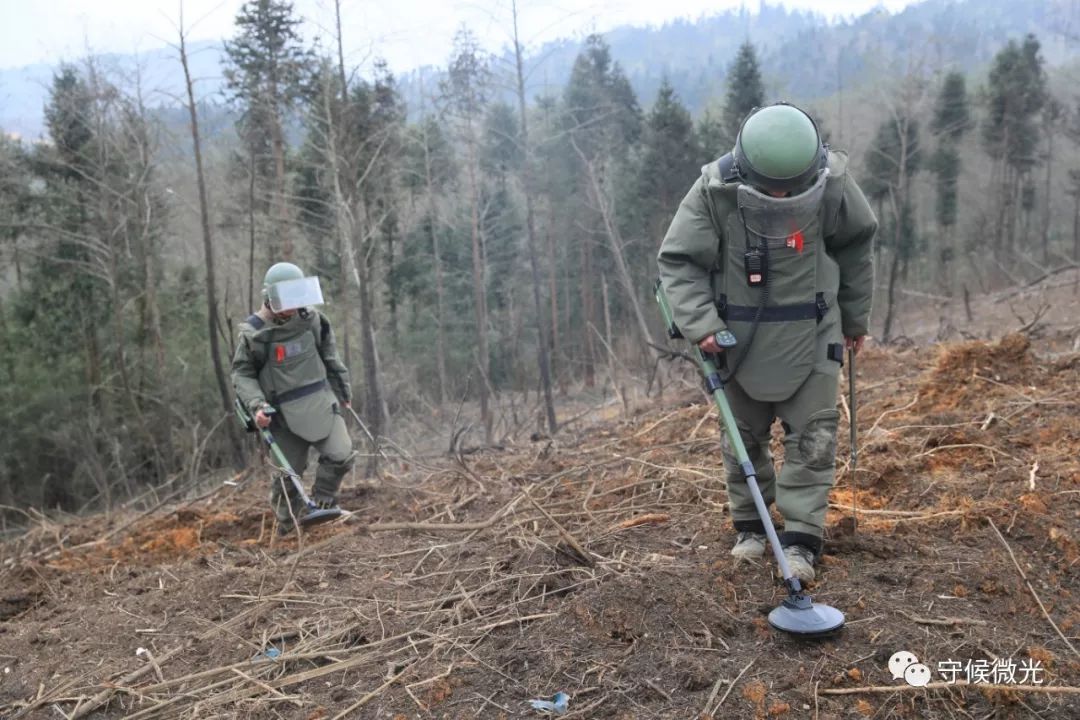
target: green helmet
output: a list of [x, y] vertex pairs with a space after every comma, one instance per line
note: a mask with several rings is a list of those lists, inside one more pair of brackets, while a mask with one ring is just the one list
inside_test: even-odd
[[279, 312], [323, 303], [318, 277], [306, 277], [301, 269], [296, 264], [282, 262], [272, 265], [264, 276], [262, 292], [263, 301], [275, 312]]
[[821, 140], [816, 124], [808, 114], [794, 106], [784, 102], [753, 110], [744, 120], [740, 128], [733, 152], [735, 165], [741, 179], [751, 185], [768, 191], [787, 192], [800, 190], [812, 182], [827, 163], [827, 151]]
[[267, 299], [270, 286], [282, 281], [300, 279], [304, 277], [303, 271], [295, 264], [284, 262], [280, 262], [271, 266], [267, 271], [264, 277], [262, 292], [264, 300]]

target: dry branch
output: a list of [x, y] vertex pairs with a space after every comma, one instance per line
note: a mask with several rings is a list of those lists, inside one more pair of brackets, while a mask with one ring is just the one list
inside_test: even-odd
[[671, 515], [667, 513], [648, 513], [628, 518], [618, 523], [608, 529], [605, 534], [649, 524], [655, 525], [665, 523], [670, 520]]
[[1037, 593], [1018, 562], [1009, 544], [991, 519], [987, 518], [989, 524], [1007, 551], [1014, 566], [1024, 581], [1033, 598], [1034, 598], [1047, 621], [1065, 644], [1072, 652], [1075, 655], [1080, 659], [1080, 654], [1060, 629], [1049, 614]]
[[941, 618], [925, 618], [917, 616], [902, 610], [897, 611], [905, 617], [918, 624], [950, 627], [957, 625], [974, 625], [985, 626], [989, 624], [986, 621], [977, 619], [953, 617]]

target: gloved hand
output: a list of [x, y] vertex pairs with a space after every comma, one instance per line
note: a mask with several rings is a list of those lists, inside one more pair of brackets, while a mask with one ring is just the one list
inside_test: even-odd
[[273, 408], [268, 405], [264, 405], [257, 410], [254, 416], [255, 423], [260, 428], [265, 428], [269, 426], [272, 420], [271, 416], [273, 412]]
[[866, 336], [859, 336], [855, 337], [845, 337], [845, 349], [854, 349], [855, 354], [857, 355], [863, 346]]
[[715, 335], [710, 335], [698, 342], [698, 346], [703, 352], [717, 354], [723, 352], [725, 349], [716, 343]]

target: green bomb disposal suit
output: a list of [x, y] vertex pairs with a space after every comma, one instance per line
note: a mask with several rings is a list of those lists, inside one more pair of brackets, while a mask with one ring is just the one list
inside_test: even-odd
[[[301, 476], [307, 467], [309, 448], [313, 446], [320, 452], [312, 496], [316, 503], [335, 500], [344, 476], [352, 467], [355, 456], [338, 401], [352, 402], [348, 371], [338, 357], [330, 322], [314, 308], [305, 308], [280, 324], [252, 315], [240, 325], [240, 335], [232, 365], [232, 376], [236, 393], [253, 414], [267, 402], [279, 411], [273, 417], [270, 429], [293, 469]], [[270, 498], [277, 519], [286, 525], [291, 523], [289, 508], [283, 501], [282, 481], [275, 477]], [[297, 518], [303, 509], [291, 483], [284, 485]]]
[[[785, 237], [782, 233], [747, 234], [739, 203], [753, 199], [735, 171], [731, 153], [703, 167], [701, 176], [681, 202], [658, 254], [659, 274], [677, 325], [688, 340], [696, 343], [717, 332], [730, 329], [740, 344], [724, 353], [731, 364], [749, 340], [763, 287], [750, 285], [743, 255], [750, 247], [768, 243], [768, 296], [749, 350], [725, 390], [767, 505], [775, 502], [785, 521], [782, 546], [801, 544], [820, 556], [828, 493], [834, 481], [838, 413], [836, 407], [838, 377], [843, 358], [843, 338], [867, 335], [873, 282], [872, 243], [877, 227], [875, 215], [854, 179], [848, 175], [846, 154], [827, 150], [827, 173], [808, 192], [818, 193], [820, 201], [797, 232]], [[765, 532], [729, 442], [723, 444], [730, 508], [736, 531]], [[784, 424], [785, 463], [777, 478], [769, 448], [771, 422], [778, 417]]]

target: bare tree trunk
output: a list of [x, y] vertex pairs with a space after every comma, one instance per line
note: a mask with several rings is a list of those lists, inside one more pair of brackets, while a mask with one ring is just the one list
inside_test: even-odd
[[587, 236], [582, 238], [579, 247], [581, 262], [579, 270], [579, 283], [582, 301], [581, 306], [582, 319], [581, 324], [583, 341], [582, 348], [584, 355], [582, 363], [585, 387], [592, 388], [595, 384], [595, 345], [590, 327], [593, 323], [594, 311], [591, 281], [592, 277], [592, 260], [591, 239]]
[[[271, 116], [272, 149], [275, 166], [275, 188], [273, 196], [275, 225], [273, 233], [282, 240], [281, 251], [281, 259], [287, 261], [293, 260], [294, 250], [291, 229], [288, 218], [288, 209], [285, 194], [285, 144], [283, 134], [282, 122], [275, 104], [272, 109]], [[276, 79], [271, 78], [271, 87], [270, 91], [271, 99], [276, 99], [277, 93]]]
[[529, 144], [523, 66], [522, 49], [518, 36], [516, 0], [512, 0], [517, 87], [521, 131], [522, 173], [523, 192], [526, 206], [526, 226], [538, 344], [538, 362], [547, 423], [549, 433], [553, 435], [557, 429], [557, 423], [551, 385], [551, 376], [544, 313], [540, 292], [541, 280], [537, 256], [531, 168], [531, 149]]
[[[400, 350], [400, 344], [397, 295], [391, 286], [387, 299], [390, 318], [391, 342], [392, 349], [396, 351]], [[386, 229], [386, 254], [387, 260], [386, 277], [393, 278], [395, 257], [394, 236], [394, 223], [388, 223]], [[388, 286], [393, 284], [388, 280]]]
[[[358, 218], [360, 214], [354, 209], [360, 189], [349, 184], [351, 195], [346, 195], [343, 175], [349, 167], [343, 168], [342, 149], [339, 144], [329, 92], [323, 93], [326, 128], [325, 155], [329, 161], [335, 202], [335, 223], [340, 245], [340, 274], [344, 275], [347, 262], [358, 292], [360, 304], [361, 357], [364, 367], [364, 414], [368, 425], [370, 449], [364, 471], [365, 478], [378, 473], [378, 442], [382, 429], [381, 397], [374, 342], [371, 295], [369, 290], [370, 272], [368, 253], [362, 253], [358, 261], [352, 239], [359, 229]], [[344, 85], [341, 89], [344, 108], [348, 103], [348, 88]], [[346, 326], [348, 322], [348, 302], [344, 302]], [[358, 244], [362, 250], [365, 244], [362, 236]], [[344, 70], [342, 65], [339, 71], [344, 78]], [[352, 362], [347, 353], [346, 364]], [[339, 23], [338, 28], [339, 42], [341, 33]]]
[[485, 441], [488, 446], [493, 444], [493, 428], [489, 402], [489, 358], [487, 340], [486, 284], [484, 263], [482, 253], [479, 223], [479, 195], [478, 180], [476, 176], [476, 140], [473, 129], [473, 118], [469, 117], [467, 121], [468, 143], [468, 171], [471, 212], [472, 261], [473, 289], [476, 320], [477, 362], [481, 377], [478, 383], [481, 417], [485, 432]]
[[896, 253], [894, 251], [890, 270], [887, 297], [886, 312], [882, 337], [883, 343], [888, 343], [891, 338], [891, 331], [894, 312], [895, 289], [900, 261]]
[[[182, 18], [181, 16], [180, 32], [180, 55], [185, 77], [195, 160], [206, 271], [207, 315], [211, 357], [224, 413], [229, 414], [233, 412], [231, 397], [226, 381], [221, 359], [217, 327], [217, 309], [214, 255], [209, 217], [208, 201], [203, 169], [197, 115], [193, 92], [193, 86], [188, 64]], [[234, 465], [238, 471], [244, 464], [244, 452], [242, 442], [235, 423], [225, 423], [233, 453]]]
[[620, 282], [629, 301], [640, 335], [640, 341], [644, 343], [649, 342], [652, 338], [639, 301], [637, 290], [625, 258], [622, 239], [604, 188], [597, 175], [595, 164], [585, 156], [571, 135], [571, 143], [581, 159], [589, 178], [593, 196], [602, 217], [610, 250], [614, 259]]
[[253, 149], [250, 154], [248, 200], [249, 204], [248, 211], [249, 236], [248, 279], [248, 306], [253, 312], [256, 308], [254, 296], [255, 256], [256, 233], [255, 220], [255, 191], [256, 169], [255, 155]]
[[425, 121], [423, 137], [424, 147], [425, 179], [428, 196], [428, 226], [432, 248], [436, 289], [436, 361], [439, 384], [439, 406], [445, 404], [449, 388], [446, 366], [446, 341], [444, 321], [445, 315], [445, 300], [441, 253], [437, 227], [437, 209], [431, 164], [429, 139], [427, 133], [427, 124]]
[[549, 200], [547, 210], [547, 222], [545, 228], [548, 259], [548, 280], [550, 299], [550, 336], [551, 362], [553, 379], [558, 383], [561, 395], [565, 396], [567, 392], [567, 379], [565, 370], [560, 370], [560, 364], [561, 359], [559, 293], [557, 274], [557, 258], [555, 238], [551, 231], [553, 220], [553, 214], [551, 204]]
[[[360, 322], [362, 359], [364, 367], [365, 391], [365, 412], [369, 430], [377, 446], [378, 439], [382, 434], [383, 424], [383, 405], [381, 396], [375, 343], [371, 285], [371, 270], [367, 257], [362, 257], [357, 265], [361, 269], [360, 280]], [[376, 445], [369, 454], [364, 473], [367, 478], [378, 474], [378, 460], [379, 456]]]
[[1047, 155], [1042, 224], [1042, 237], [1043, 259], [1044, 265], [1049, 263], [1050, 210], [1052, 182], [1053, 154], [1053, 142], [1054, 130], [1053, 123], [1048, 121], [1047, 126]]

